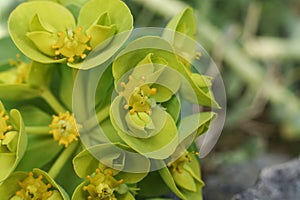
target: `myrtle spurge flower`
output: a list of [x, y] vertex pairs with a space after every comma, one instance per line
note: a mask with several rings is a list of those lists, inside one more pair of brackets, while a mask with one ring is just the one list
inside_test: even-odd
[[[82, 62], [86, 58], [90, 51], [98, 46], [98, 50], [107, 47], [113, 54], [122, 44], [126, 38], [122, 42], [118, 41], [118, 44], [109, 44], [113, 37], [118, 33], [131, 30], [133, 25], [133, 20], [130, 11], [122, 1], [118, 0], [90, 0], [81, 8], [76, 25], [75, 19], [71, 12], [63, 6], [57, 3], [48, 1], [37, 1], [27, 2], [20, 5], [11, 13], [9, 20], [9, 29], [11, 37], [20, 50], [28, 57], [35, 61], [42, 63], [57, 63], [66, 62], [73, 67], [79, 68], [79, 66], [74, 64]], [[112, 45], [112, 51], [107, 45]], [[119, 17], [119, 13], [122, 13], [122, 17]]]

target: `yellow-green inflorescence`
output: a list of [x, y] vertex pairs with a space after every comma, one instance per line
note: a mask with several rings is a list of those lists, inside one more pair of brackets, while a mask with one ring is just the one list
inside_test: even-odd
[[34, 176], [32, 172], [29, 172], [29, 174], [27, 178], [22, 181], [21, 181], [18, 183], [21, 188], [21, 189], [16, 192], [16, 196], [20, 197], [23, 200], [46, 200], [52, 195], [52, 191], [48, 190], [52, 187], [51, 184], [45, 184], [42, 179], [43, 179], [43, 176], [41, 175], [38, 176], [38, 178], [34, 178]]
[[10, 63], [11, 66], [15, 66], [16, 68], [16, 78], [14, 82], [15, 83], [21, 84], [22, 83], [26, 83], [28, 79], [31, 65], [30, 63], [23, 62], [19, 54], [16, 55], [17, 60], [11, 60]]
[[170, 170], [174, 173], [175, 172], [182, 173], [183, 171], [184, 166], [185, 164], [193, 161], [193, 160], [190, 154], [193, 153], [196, 155], [200, 155], [199, 154], [198, 152], [189, 152], [187, 151], [183, 153], [178, 159], [173, 162], [168, 163], [167, 165]]
[[1, 111], [0, 112], [0, 140], [4, 140], [5, 138], [5, 133], [13, 129], [13, 128], [8, 122], [9, 118], [8, 114], [7, 116], [4, 110], [3, 110]]
[[151, 103], [150, 96], [155, 95], [157, 91], [157, 89], [153, 87], [152, 89], [148, 84], [146, 84], [138, 87], [135, 85], [140, 85], [140, 82], [146, 81], [144, 76], [141, 77], [141, 80], [135, 80], [134, 76], [129, 76], [129, 80], [127, 84], [123, 82], [122, 81], [120, 85], [124, 88], [124, 91], [120, 92], [120, 95], [125, 97], [124, 98], [126, 99], [127, 103], [124, 107], [124, 109], [128, 109], [130, 113], [130, 114], [134, 114], [136, 112], [146, 112], [147, 114], [151, 114]]
[[45, 22], [41, 22], [40, 18], [36, 13], [31, 21], [30, 27], [31, 31], [26, 34], [36, 46], [39, 49], [45, 54], [52, 57], [56, 60], [62, 59], [66, 58], [67, 62], [72, 63], [81, 61], [86, 58], [88, 52], [92, 50], [91, 46], [89, 44], [91, 36], [86, 34], [80, 26], [76, 29], [71, 28], [67, 28], [64, 30], [55, 30], [49, 25]]
[[75, 117], [74, 119], [74, 114], [70, 114], [68, 111], [64, 113], [58, 113], [58, 116], [54, 115], [52, 116], [53, 118], [52, 123], [48, 126], [51, 128], [50, 133], [53, 134], [54, 140], [58, 141], [59, 144], [62, 144], [66, 146], [64, 147], [68, 147], [70, 143], [71, 143], [78, 140], [79, 133], [78, 132], [78, 128], [80, 128], [80, 125], [76, 124]]
[[96, 169], [96, 172], [94, 176], [87, 176], [89, 183], [88, 185], [83, 187], [83, 190], [88, 192], [88, 200], [117, 200], [117, 199], [114, 193], [116, 189], [119, 185], [123, 184], [124, 181], [121, 179], [122, 180], [117, 180], [113, 177], [113, 173], [111, 170], [107, 169], [102, 172], [100, 169]]
[[92, 36], [88, 36], [84, 33], [83, 32], [81, 27], [78, 27], [76, 31], [74, 31], [70, 29], [63, 32], [59, 31], [57, 34], [58, 38], [56, 43], [51, 46], [51, 48], [55, 51], [56, 59], [61, 58], [67, 58], [68, 62], [72, 63], [74, 62], [76, 58], [83, 59], [85, 59], [87, 55], [86, 53], [87, 51], [91, 51], [92, 48], [90, 47], [88, 43]]
[[19, 54], [16, 55], [16, 60], [12, 59], [10, 61], [10, 67], [8, 70], [2, 71], [0, 73], [0, 84], [23, 84], [28, 82], [29, 74], [31, 67], [31, 63], [27, 63], [21, 60], [21, 58]]

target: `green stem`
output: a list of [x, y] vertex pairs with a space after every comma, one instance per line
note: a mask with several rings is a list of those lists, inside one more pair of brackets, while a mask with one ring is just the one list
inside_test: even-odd
[[106, 119], [109, 115], [110, 105], [109, 105], [105, 107], [100, 110], [97, 114], [97, 118], [99, 123], [100, 123]]
[[89, 127], [89, 130], [93, 130], [96, 127], [102, 122], [109, 116], [109, 113], [110, 105], [109, 105], [105, 107], [100, 110], [96, 115], [97, 120], [93, 117], [85, 121], [83, 126], [88, 127]]
[[76, 151], [79, 144], [79, 142], [73, 142], [65, 149], [63, 151], [55, 162], [52, 166], [48, 173], [54, 180], [60, 172], [62, 168], [63, 168], [66, 163], [75, 152]]
[[67, 110], [60, 104], [60, 103], [57, 99], [51, 92], [52, 91], [46, 90], [45, 89], [41, 95], [42, 98], [53, 108], [56, 113], [63, 112]]
[[38, 135], [40, 135], [49, 134], [50, 128], [47, 126], [26, 126], [26, 128], [25, 129], [27, 134]]

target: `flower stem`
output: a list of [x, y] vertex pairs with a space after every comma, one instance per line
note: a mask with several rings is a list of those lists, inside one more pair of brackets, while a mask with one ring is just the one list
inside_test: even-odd
[[42, 94], [41, 95], [42, 98], [53, 108], [56, 113], [57, 111], [57, 113], [66, 111], [66, 110], [60, 103], [56, 98], [51, 92], [50, 90], [44, 90]]
[[49, 133], [50, 128], [47, 126], [26, 126], [25, 130], [27, 134], [38, 135], [50, 134]]
[[66, 163], [75, 152], [76, 151], [79, 144], [79, 142], [73, 142], [65, 149], [63, 151], [55, 162], [50, 169], [48, 173], [54, 180], [60, 172], [62, 168], [63, 168]]
[[100, 110], [97, 114], [97, 118], [99, 123], [100, 123], [106, 119], [109, 115], [110, 105], [109, 105], [105, 107]]

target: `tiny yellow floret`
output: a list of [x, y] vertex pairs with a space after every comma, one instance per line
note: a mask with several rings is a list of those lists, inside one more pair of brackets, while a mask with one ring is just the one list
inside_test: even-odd
[[78, 129], [80, 127], [76, 122], [73, 114], [71, 115], [68, 111], [65, 113], [58, 113], [58, 116], [53, 115], [53, 119], [51, 124], [49, 126], [52, 130], [49, 131], [49, 133], [53, 134], [54, 140], [58, 141], [59, 144], [62, 144], [66, 146], [64, 147], [68, 147], [68, 145], [74, 141], [77, 141], [79, 136]]
[[19, 182], [19, 186], [22, 188], [20, 190], [16, 192], [16, 196], [18, 196], [25, 200], [46, 200], [52, 195], [52, 191], [49, 191], [49, 189], [53, 186], [50, 184], [45, 184], [42, 179], [43, 179], [43, 176], [41, 175], [40, 174], [38, 178], [34, 178], [34, 176], [32, 172], [29, 172], [29, 174], [27, 178], [22, 181]]
[[58, 38], [56, 43], [51, 46], [51, 48], [55, 50], [55, 52], [54, 50], [56, 56], [59, 56], [59, 58], [67, 58], [67, 61], [71, 63], [75, 62], [78, 59], [85, 59], [87, 56], [86, 51], [90, 51], [93, 49], [89, 46], [88, 42], [90, 41], [91, 37], [86, 35], [87, 34], [83, 33], [82, 28], [78, 27], [76, 31], [70, 30], [65, 31], [67, 32], [58, 32], [57, 35]]
[[108, 200], [118, 200], [115, 196], [114, 192], [117, 187], [124, 182], [122, 179], [118, 181], [112, 176], [113, 174], [110, 170], [106, 170], [106, 172], [101, 172], [99, 168], [98, 170], [97, 168], [96, 173], [93, 177], [87, 175], [87, 179], [90, 181], [89, 185], [83, 187], [83, 190], [88, 192], [89, 194], [90, 195], [86, 198], [89, 200], [95, 199]]

